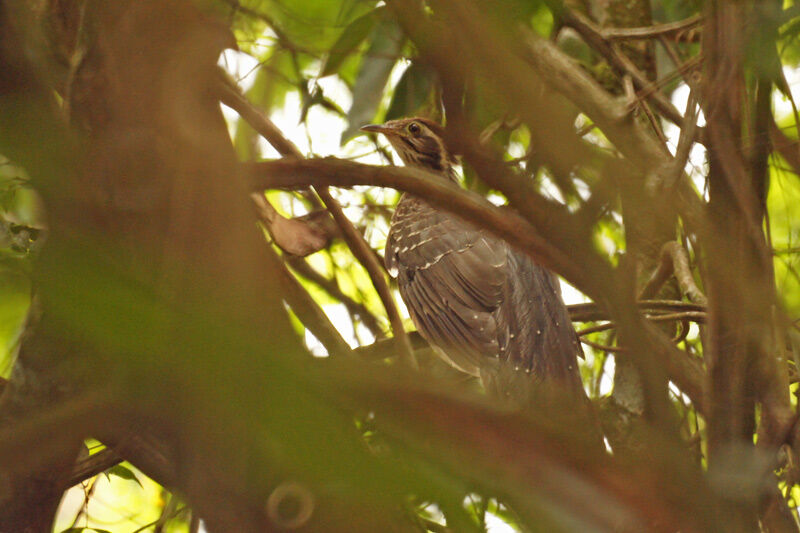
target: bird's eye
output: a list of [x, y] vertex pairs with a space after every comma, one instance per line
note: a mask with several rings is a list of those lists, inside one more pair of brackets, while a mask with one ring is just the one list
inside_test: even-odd
[[412, 134], [418, 134], [421, 130], [419, 124], [415, 122], [411, 122], [408, 126], [408, 131]]

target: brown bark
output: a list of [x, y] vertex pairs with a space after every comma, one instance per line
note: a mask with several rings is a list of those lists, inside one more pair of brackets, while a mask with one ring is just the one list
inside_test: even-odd
[[[710, 368], [709, 471], [711, 476], [740, 467], [739, 462], [753, 452], [753, 434], [756, 428], [756, 403], [766, 376], [775, 375], [776, 347], [772, 331], [775, 292], [770, 254], [761, 228], [764, 211], [766, 158], [747, 158], [754, 153], [743, 133], [749, 126], [745, 109], [756, 108], [745, 86], [745, 54], [751, 34], [743, 29], [759, 25], [746, 2], [708, 2], [703, 48], [706, 59], [705, 112], [707, 117], [711, 224], [715, 238], [707, 241], [709, 274], [708, 279], [709, 313], [707, 361]], [[738, 518], [739, 531], [757, 529], [759, 492], [743, 491], [743, 485], [719, 486]]]

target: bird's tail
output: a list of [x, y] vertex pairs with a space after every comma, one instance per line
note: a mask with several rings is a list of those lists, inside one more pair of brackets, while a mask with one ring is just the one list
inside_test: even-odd
[[514, 369], [512, 365], [501, 364], [492, 368], [481, 370], [481, 379], [486, 393], [507, 408], [519, 411], [559, 430], [563, 429], [566, 434], [577, 435], [593, 447], [604, 447], [603, 436], [596, 410], [578, 380], [539, 379], [526, 372]]

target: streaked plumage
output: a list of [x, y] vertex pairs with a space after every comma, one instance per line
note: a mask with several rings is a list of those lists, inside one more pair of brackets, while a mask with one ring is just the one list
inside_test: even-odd
[[[539, 382], [557, 383], [583, 396], [577, 365], [580, 346], [561, 297], [558, 281], [554, 275], [488, 232], [475, 227], [447, 211], [436, 209], [420, 198], [405, 193], [400, 201], [392, 219], [385, 255], [386, 266], [397, 279], [401, 295], [418, 330], [454, 367], [481, 378], [489, 394], [524, 404]], [[368, 126], [363, 129], [385, 134], [406, 165], [419, 167], [455, 181], [454, 159], [444, 146], [441, 127], [427, 119], [416, 118], [391, 121], [382, 126]]]

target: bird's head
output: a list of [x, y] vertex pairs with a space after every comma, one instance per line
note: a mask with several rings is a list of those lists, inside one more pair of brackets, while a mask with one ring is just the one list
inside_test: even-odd
[[447, 149], [443, 139], [444, 129], [438, 124], [426, 118], [415, 117], [389, 121], [381, 125], [370, 125], [360, 128], [364, 131], [384, 134], [403, 161], [405, 165], [421, 168], [432, 172], [450, 174], [456, 161], [452, 154]]

